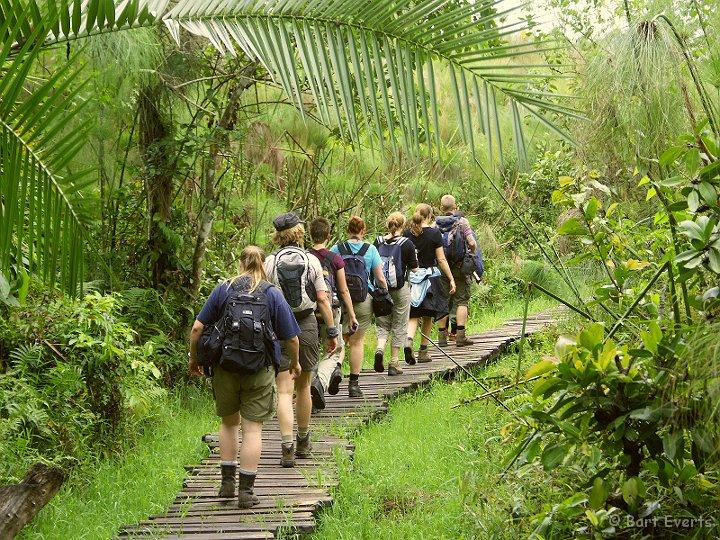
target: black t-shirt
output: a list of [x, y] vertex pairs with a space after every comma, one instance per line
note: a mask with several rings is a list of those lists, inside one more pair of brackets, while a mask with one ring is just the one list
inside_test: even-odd
[[[402, 263], [404, 271], [403, 275], [397, 277], [397, 287], [400, 288], [404, 285], [407, 272], [418, 267], [418, 262], [414, 244], [410, 241], [404, 241], [401, 247], [401, 251]], [[400, 237], [393, 237], [389, 239], [385, 236], [384, 239], [385, 243], [390, 244], [397, 242]], [[379, 249], [379, 242], [377, 238], [374, 242], [375, 247]]]
[[417, 260], [421, 268], [427, 268], [438, 265], [435, 254], [436, 248], [443, 246], [442, 239], [442, 235], [439, 230], [433, 227], [424, 227], [421, 234], [416, 236], [411, 230], [407, 230], [402, 234], [411, 240], [415, 246], [417, 253]]

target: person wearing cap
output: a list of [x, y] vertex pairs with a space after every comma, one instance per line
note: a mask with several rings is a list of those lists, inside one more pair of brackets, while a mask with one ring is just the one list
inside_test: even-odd
[[[326, 326], [326, 336], [325, 351], [331, 353], [337, 346], [338, 330], [334, 322], [330, 298], [320, 262], [316, 257], [309, 254], [304, 248], [305, 224], [295, 212], [287, 212], [276, 217], [273, 222], [275, 232], [273, 242], [280, 248], [265, 259], [265, 268], [269, 281], [280, 288], [294, 313], [300, 328], [299, 341], [299, 360], [296, 365], [284, 351], [276, 380], [278, 389], [278, 402], [277, 413], [282, 439], [282, 467], [292, 467], [295, 463], [295, 456], [305, 458], [310, 456], [311, 449], [309, 428], [312, 408], [310, 384], [320, 353], [318, 323], [314, 313], [319, 311]], [[296, 395], [298, 432], [295, 447], [293, 443], [293, 387]]]

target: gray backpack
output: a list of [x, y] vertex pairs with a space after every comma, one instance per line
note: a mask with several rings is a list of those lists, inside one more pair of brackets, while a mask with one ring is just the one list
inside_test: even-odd
[[316, 309], [316, 300], [317, 296], [311, 275], [310, 256], [304, 249], [296, 246], [286, 246], [274, 254], [274, 263], [269, 273], [270, 280], [281, 288], [284, 296], [294, 313], [308, 313]]

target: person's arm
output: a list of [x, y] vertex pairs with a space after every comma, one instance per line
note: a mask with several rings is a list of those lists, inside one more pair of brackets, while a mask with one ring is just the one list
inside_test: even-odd
[[206, 301], [196, 319], [190, 332], [189, 355], [189, 368], [191, 376], [200, 376], [204, 375], [204, 371], [197, 361], [197, 344], [201, 336], [205, 326], [209, 324], [215, 324], [222, 316], [223, 303], [221, 300], [221, 294], [222, 285], [218, 285], [212, 292]]
[[466, 239], [467, 244], [469, 251], [473, 254], [475, 254], [477, 248], [477, 244], [473, 235], [471, 233]]
[[[328, 331], [332, 328], [337, 329], [333, 319], [331, 298], [325, 281], [321, 264], [318, 258], [314, 255], [309, 256], [311, 274], [310, 274], [316, 293], [316, 297], [317, 307], [322, 317]], [[325, 349], [326, 353], [331, 354], [337, 347], [337, 333], [333, 336], [326, 336]]]
[[292, 378], [295, 379], [300, 376], [302, 370], [299, 361], [299, 338], [295, 335], [294, 337], [283, 341], [283, 346], [284, 344], [286, 354], [289, 356], [291, 361], [289, 371]]
[[373, 273], [375, 283], [378, 287], [386, 290], [388, 289], [388, 285], [386, 281], [382, 270], [383, 268], [382, 260], [380, 256], [379, 252], [375, 246], [371, 246], [372, 273]]
[[[336, 328], [333, 318], [331, 301], [327, 291], [317, 291], [317, 302], [319, 310], [327, 328]], [[337, 335], [333, 337], [326, 336], [325, 352], [328, 354], [334, 352], [337, 347]]]
[[193, 325], [190, 334], [189, 370], [191, 376], [201, 376], [204, 374], [202, 369], [197, 360], [197, 344], [202, 334], [205, 325], [198, 320], [196, 320]]
[[450, 283], [450, 294], [452, 295], [455, 293], [456, 287], [455, 281], [448, 263], [445, 257], [444, 248], [441, 246], [436, 248], [435, 252], [438, 265], [445, 276], [446, 276]]
[[355, 313], [354, 308], [347, 283], [344, 268], [339, 268], [336, 273], [336, 281], [338, 292], [343, 301], [348, 314], [348, 320], [351, 326], [358, 323]]
[[411, 272], [418, 268], [419, 266], [417, 255], [415, 248], [411, 241], [406, 240], [403, 246], [405, 253], [402, 260], [407, 261], [406, 265]]
[[373, 267], [373, 273], [375, 280], [375, 282], [380, 288], [388, 290], [388, 286], [383, 273], [383, 268], [382, 264], [378, 264]]
[[477, 244], [471, 227], [469, 223], [465, 218], [463, 218], [465, 221], [464, 234], [467, 247], [470, 252], [474, 254], [476, 252], [476, 248]]

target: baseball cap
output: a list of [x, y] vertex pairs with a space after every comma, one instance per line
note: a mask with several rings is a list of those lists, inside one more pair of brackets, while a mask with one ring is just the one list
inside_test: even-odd
[[305, 223], [296, 213], [292, 212], [288, 212], [282, 214], [278, 216], [273, 220], [273, 224], [277, 232], [292, 228], [301, 223]]

